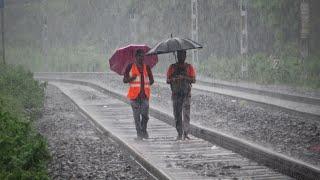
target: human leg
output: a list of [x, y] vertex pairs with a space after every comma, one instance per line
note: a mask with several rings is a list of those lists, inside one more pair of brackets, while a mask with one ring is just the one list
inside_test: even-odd
[[182, 112], [183, 110], [183, 126], [184, 138], [187, 139], [191, 139], [188, 136], [190, 129], [190, 105], [191, 99], [190, 101], [191, 97], [189, 96], [188, 96], [184, 98], [182, 108], [183, 108]]
[[141, 121], [140, 117], [141, 111], [141, 106], [139, 100], [131, 100], [130, 103], [133, 111], [133, 115], [136, 129], [138, 138], [141, 138], [142, 137], [141, 128]]
[[176, 129], [178, 133], [178, 138], [176, 139], [181, 139], [183, 131], [182, 124], [182, 101], [181, 97], [177, 96], [173, 96], [172, 98], [173, 106], [174, 117], [176, 122]]
[[148, 99], [144, 99], [143, 101], [142, 99], [141, 106], [141, 117], [142, 115], [141, 124], [141, 131], [144, 138], [148, 138], [149, 136], [147, 130], [147, 125], [149, 118], [149, 103]]

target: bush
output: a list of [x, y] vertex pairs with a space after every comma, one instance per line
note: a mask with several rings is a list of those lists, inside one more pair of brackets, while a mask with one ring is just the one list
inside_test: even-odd
[[[36, 118], [36, 115], [39, 114], [43, 105], [44, 91], [40, 86], [39, 82], [33, 80], [33, 75], [31, 72], [24, 70], [21, 66], [15, 67], [9, 66], [5, 66], [0, 68], [0, 94], [4, 96], [3, 98], [7, 99], [6, 103], [16, 102], [11, 109], [19, 107], [18, 111], [24, 112], [33, 119]], [[19, 106], [18, 103], [22, 103]]]
[[49, 158], [49, 154], [46, 141], [37, 133], [35, 131], [32, 126], [32, 120], [36, 119], [41, 111], [43, 104], [44, 94], [43, 90], [38, 82], [34, 81], [32, 73], [26, 71], [21, 67], [2, 66], [0, 69], [0, 136], [0, 179], [48, 179], [46, 165]]

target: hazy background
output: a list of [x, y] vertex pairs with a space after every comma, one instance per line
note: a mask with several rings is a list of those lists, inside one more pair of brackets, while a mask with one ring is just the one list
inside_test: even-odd
[[[5, 33], [6, 61], [10, 64], [20, 64], [33, 71], [109, 71], [108, 60], [116, 48], [132, 43], [145, 43], [152, 46], [159, 41], [170, 37], [170, 33], [174, 36], [191, 38], [191, 0], [185, 0], [47, 0], [5, 0]], [[199, 64], [195, 65], [199, 74], [218, 79], [233, 81], [239, 80], [270, 84], [287, 84], [312, 88], [320, 88], [320, 0], [308, 0], [310, 14], [308, 42], [310, 55], [305, 59], [301, 59], [301, 16], [300, 7], [303, 0], [248, 0], [248, 53], [245, 57], [240, 55], [240, 0], [198, 0], [198, 11], [199, 41], [204, 47], [199, 53]], [[158, 64], [153, 70], [158, 73], [165, 73], [168, 65], [174, 62], [172, 55], [162, 55]], [[187, 61], [191, 63], [191, 53], [189, 53]]]

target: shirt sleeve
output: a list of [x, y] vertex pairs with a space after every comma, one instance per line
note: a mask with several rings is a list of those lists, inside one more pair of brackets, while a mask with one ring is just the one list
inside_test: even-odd
[[195, 70], [191, 64], [190, 64], [188, 68], [188, 75], [193, 78], [195, 78], [196, 74]]
[[171, 64], [169, 68], [168, 67], [167, 76], [167, 80], [171, 79], [171, 78], [173, 71], [173, 67]]
[[150, 67], [147, 65], [147, 71], [150, 83], [151, 86], [154, 82], [154, 78]]
[[129, 64], [126, 68], [124, 75], [123, 82], [125, 83], [129, 83], [130, 76], [129, 75], [132, 65], [133, 64]]

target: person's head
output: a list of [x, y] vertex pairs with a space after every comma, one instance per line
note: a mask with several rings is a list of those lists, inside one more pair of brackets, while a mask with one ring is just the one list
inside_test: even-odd
[[186, 51], [184, 50], [181, 50], [177, 51], [177, 58], [179, 63], [184, 63], [186, 58]]
[[135, 54], [136, 61], [138, 64], [142, 64], [144, 59], [144, 51], [142, 49], [138, 49]]

